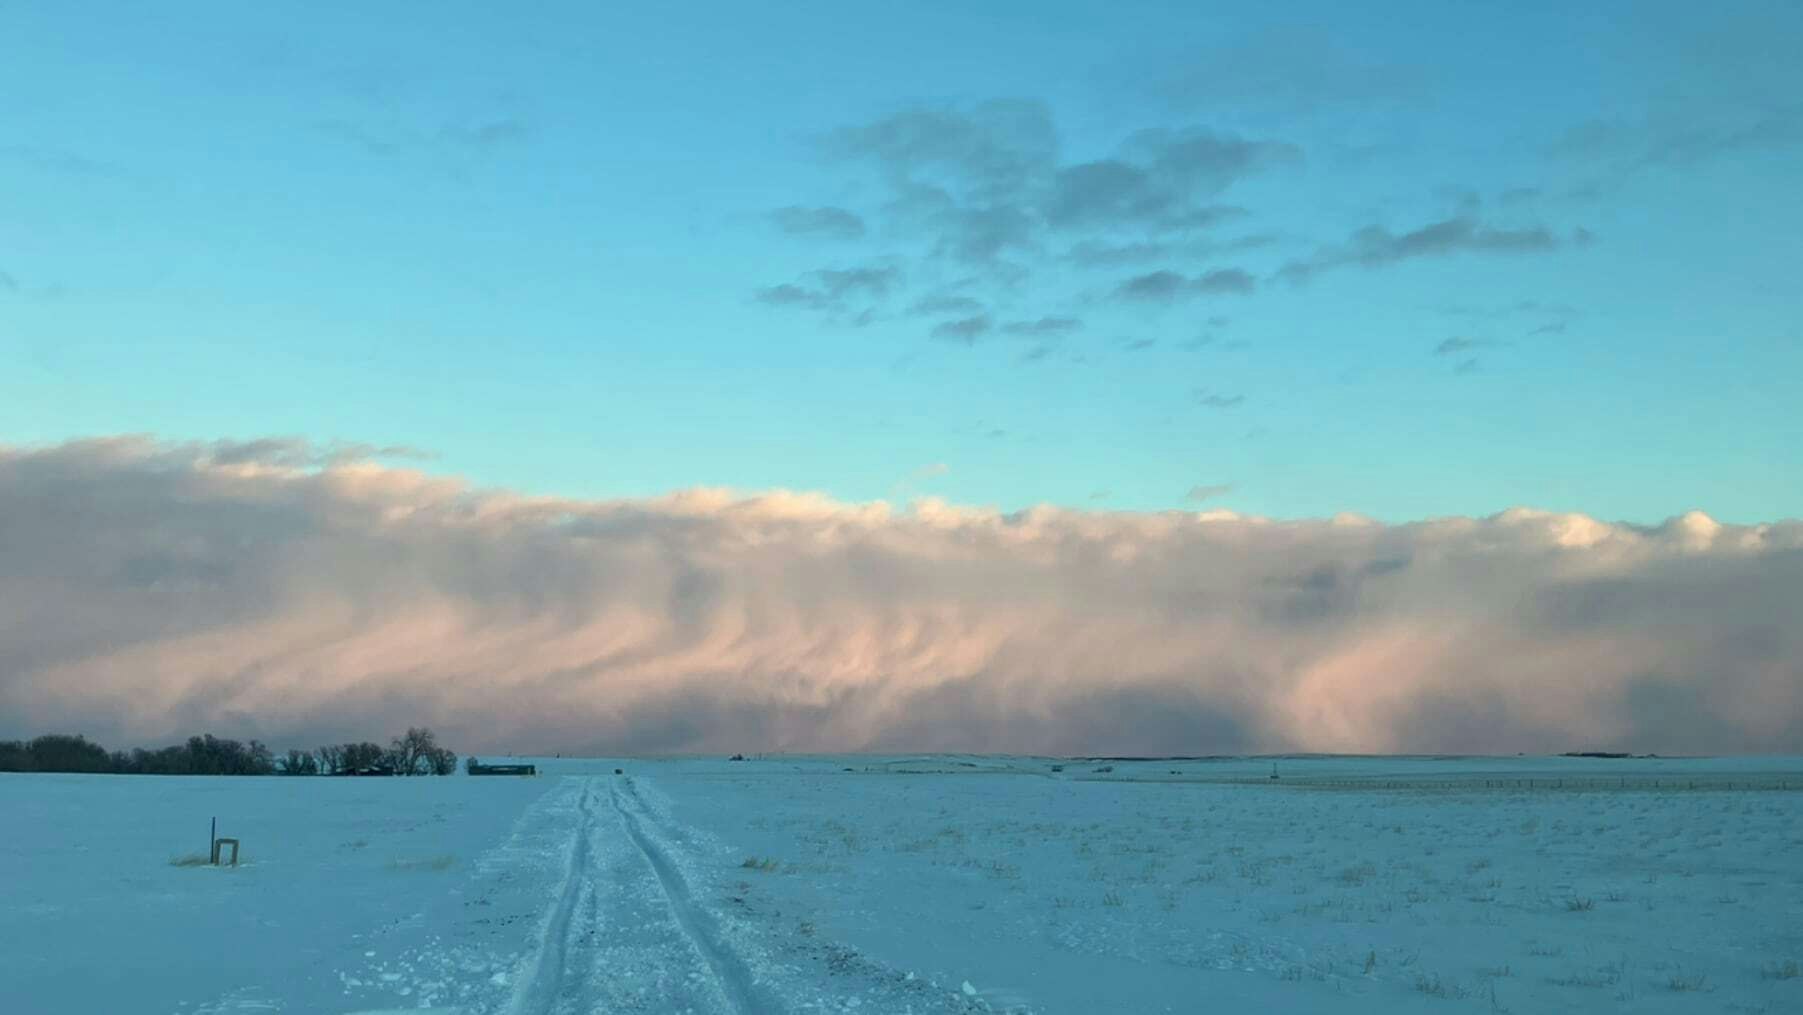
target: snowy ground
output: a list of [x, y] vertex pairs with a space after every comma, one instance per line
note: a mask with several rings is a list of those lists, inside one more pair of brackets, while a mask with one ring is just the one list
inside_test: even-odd
[[[781, 758], [746, 761], [547, 761], [539, 779], [166, 779], [146, 777], [0, 776], [0, 1010], [29, 1013], [448, 1012], [540, 1015], [598, 1012], [1140, 1012], [1253, 1011], [1803, 1012], [1803, 762], [1798, 759], [1306, 759], [1252, 760], [1121, 762], [1002, 758]], [[244, 840], [245, 864], [236, 870], [173, 865], [170, 859], [204, 848], [209, 816]]]

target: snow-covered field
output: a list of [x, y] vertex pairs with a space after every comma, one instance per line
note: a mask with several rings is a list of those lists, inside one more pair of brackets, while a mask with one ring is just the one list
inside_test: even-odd
[[[859, 756], [665, 761], [543, 761], [541, 778], [386, 780], [0, 776], [0, 1011], [30, 1013], [370, 1012], [426, 1009], [469, 1013], [760, 1012], [1782, 1012], [1803, 1010], [1803, 759], [1291, 759], [1271, 760], [1069, 761], [1024, 758]], [[204, 848], [211, 816], [245, 844], [237, 870], [171, 863]]]

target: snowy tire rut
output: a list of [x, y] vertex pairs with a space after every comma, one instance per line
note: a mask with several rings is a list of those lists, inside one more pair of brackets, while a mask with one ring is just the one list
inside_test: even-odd
[[[598, 1015], [602, 1013], [670, 1013], [674, 1015], [859, 1015], [874, 1011], [920, 1015], [1031, 1011], [1025, 1000], [918, 977], [813, 930], [819, 913], [746, 882], [731, 845], [679, 819], [660, 785], [628, 778], [568, 776], [520, 816], [510, 837], [477, 859], [473, 876], [447, 893], [445, 903], [358, 938], [361, 960], [331, 967], [318, 984], [272, 996], [264, 990], [237, 991], [195, 1011], [331, 1011], [381, 1015], [405, 1009], [457, 1015]], [[317, 1004], [302, 999], [333, 995], [336, 1003]]]
[[707, 1015], [760, 1015], [780, 1009], [761, 1002], [747, 963], [718, 937], [708, 913], [695, 901], [661, 830], [628, 781], [603, 790], [595, 780], [585, 780], [570, 837], [569, 858], [535, 953], [525, 961], [508, 1010], [512, 1015], [570, 1015], [593, 1012], [675, 1011]]
[[543, 945], [536, 955], [537, 967], [517, 997], [513, 1009], [516, 1015], [553, 1015], [559, 1011], [569, 992], [570, 967], [581, 965], [585, 942], [589, 939], [583, 927], [594, 920], [592, 881], [590, 877], [591, 852], [596, 820], [592, 786], [584, 786], [578, 808], [577, 823], [561, 888], [547, 923]]
[[663, 845], [645, 830], [650, 820], [629, 779], [624, 792], [615, 788], [612, 801], [630, 838], [656, 877], [672, 915], [693, 949], [708, 965], [728, 1011], [734, 1015], [755, 1015], [767, 1009], [757, 1002], [751, 974], [744, 960], [721, 941], [706, 913], [695, 904], [686, 882]]

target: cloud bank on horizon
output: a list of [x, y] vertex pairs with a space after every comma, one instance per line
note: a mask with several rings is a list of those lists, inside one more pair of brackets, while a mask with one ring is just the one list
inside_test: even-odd
[[625, 752], [922, 749], [1071, 753], [1208, 753], [1258, 750], [1500, 752], [1611, 748], [1668, 753], [1803, 750], [1803, 521], [1724, 526], [1697, 512], [1645, 527], [1524, 509], [1387, 526], [1352, 516], [1281, 522], [1223, 512], [1116, 513], [1043, 507], [1009, 514], [921, 499], [903, 509], [782, 491], [747, 495], [701, 488], [649, 499], [588, 501], [528, 497], [375, 462], [410, 450], [273, 440], [177, 444], [124, 436], [0, 450], [0, 737], [80, 730], [118, 747], [204, 731], [300, 746], [427, 722], [465, 751]]

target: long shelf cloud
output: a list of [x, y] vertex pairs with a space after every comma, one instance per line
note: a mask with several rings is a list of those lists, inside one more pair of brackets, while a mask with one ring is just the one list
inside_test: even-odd
[[299, 745], [425, 722], [471, 750], [664, 752], [746, 750], [970, 749], [1057, 753], [1215, 753], [1282, 750], [1405, 752], [1621, 749], [1664, 753], [1803, 750], [1802, 522], [1728, 526], [1697, 512], [1645, 527], [1526, 509], [1392, 525], [1351, 517], [1277, 522], [1224, 511], [1125, 513], [1043, 507], [1010, 514], [935, 501], [846, 503], [815, 494], [692, 489], [650, 499], [595, 501], [528, 497], [362, 458], [357, 444], [318, 448], [296, 441], [181, 443], [122, 436], [0, 452], [0, 737], [66, 729], [133, 744], [204, 730]]

